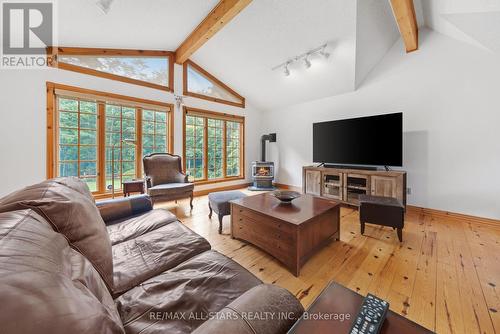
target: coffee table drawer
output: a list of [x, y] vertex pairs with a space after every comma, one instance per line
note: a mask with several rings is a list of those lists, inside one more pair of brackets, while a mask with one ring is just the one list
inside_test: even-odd
[[265, 215], [246, 209], [236, 206], [232, 213], [236, 217], [239, 219], [245, 219], [249, 220], [256, 221], [261, 225], [263, 225], [270, 230], [274, 230], [287, 234], [292, 235], [295, 230], [292, 225], [288, 223], [280, 222], [279, 220], [275, 220]]
[[246, 216], [237, 214], [234, 218], [234, 223], [236, 227], [240, 230], [244, 230], [254, 234], [257, 236], [263, 236], [265, 240], [274, 241], [287, 246], [285, 247], [291, 247], [294, 242], [294, 234], [286, 232], [281, 230], [277, 227], [271, 224], [261, 223], [264, 221], [261, 221], [246, 217]]

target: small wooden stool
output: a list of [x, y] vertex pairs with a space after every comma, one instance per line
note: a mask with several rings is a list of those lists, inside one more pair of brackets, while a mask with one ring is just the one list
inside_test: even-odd
[[221, 234], [222, 232], [222, 220], [224, 216], [230, 214], [230, 201], [246, 197], [246, 194], [240, 191], [222, 191], [218, 192], [213, 192], [208, 195], [210, 213], [209, 214], [209, 218], [211, 219], [213, 210], [218, 214], [219, 224], [219, 228], [218, 233]]
[[144, 194], [144, 180], [141, 179], [139, 180], [124, 181], [122, 184], [123, 191], [124, 197], [131, 196], [129, 195], [133, 192], [139, 192], [140, 194]]
[[400, 242], [402, 242], [402, 230], [404, 226], [404, 205], [397, 199], [390, 197], [386, 197], [366, 195], [359, 195], [359, 201], [360, 205], [359, 210], [361, 229], [361, 234], [363, 234], [365, 229], [365, 223], [377, 224], [378, 225], [393, 227], [393, 229], [397, 229], [397, 234]]

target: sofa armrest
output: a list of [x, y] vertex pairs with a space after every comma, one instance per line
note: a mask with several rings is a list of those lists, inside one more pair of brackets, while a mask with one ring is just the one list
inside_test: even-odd
[[96, 206], [97, 206], [100, 212], [101, 216], [106, 224], [124, 218], [139, 214], [153, 209], [152, 201], [148, 195], [138, 195], [140, 196], [127, 197], [116, 199], [102, 201], [96, 202]]
[[305, 311], [299, 301], [287, 290], [274, 285], [263, 284], [250, 289], [197, 328], [192, 334], [240, 333], [247, 334], [277, 334], [286, 333]]

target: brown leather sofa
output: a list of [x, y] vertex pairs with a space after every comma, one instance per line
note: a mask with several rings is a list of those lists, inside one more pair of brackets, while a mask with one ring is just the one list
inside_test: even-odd
[[282, 288], [264, 284], [251, 273], [232, 260], [213, 250], [207, 241], [186, 227], [171, 212], [153, 209], [148, 196], [142, 196], [104, 202], [96, 206], [85, 184], [74, 178], [46, 180], [0, 199], [0, 298], [2, 305], [0, 320], [2, 334], [21, 333], [142, 333], [285, 333], [303, 312], [303, 308], [294, 296]]

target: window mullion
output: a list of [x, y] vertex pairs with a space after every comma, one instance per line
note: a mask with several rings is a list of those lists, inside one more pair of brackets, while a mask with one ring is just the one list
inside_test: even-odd
[[106, 181], [105, 183], [106, 175], [106, 167], [105, 144], [105, 107], [103, 102], [97, 102], [98, 110], [98, 153], [97, 151], [98, 157], [98, 192], [102, 193], [106, 192]]
[[143, 157], [142, 148], [142, 108], [136, 108], [136, 145], [135, 149], [136, 155], [136, 177], [141, 179], [142, 175], [142, 155]]
[[225, 120], [223, 123], [223, 159], [222, 163], [223, 169], [223, 177], [226, 178], [227, 176], [227, 123]]
[[204, 143], [204, 153], [202, 161], [203, 161], [204, 175], [204, 179], [207, 180], [208, 180], [208, 118], [205, 117], [204, 120], [204, 139], [203, 137]]

